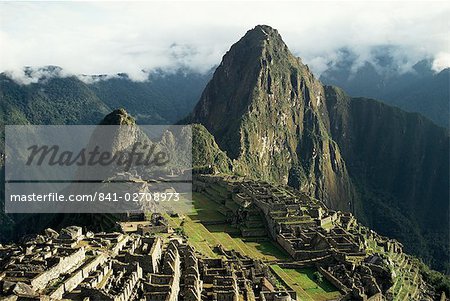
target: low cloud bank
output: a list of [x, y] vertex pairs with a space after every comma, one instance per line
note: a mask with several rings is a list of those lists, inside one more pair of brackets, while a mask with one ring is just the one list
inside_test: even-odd
[[[102, 74], [114, 76], [119, 73], [126, 73], [132, 81], [147, 81], [149, 72], [156, 69], [171, 70], [187, 68], [196, 72], [205, 72], [219, 63], [224, 54], [246, 31], [258, 24], [267, 24], [277, 28], [294, 54], [299, 56], [310, 66], [317, 76], [331, 65], [343, 59], [341, 49], [349, 49], [355, 56], [353, 69], [368, 61], [375, 61], [374, 50], [387, 45], [399, 72], [406, 72], [418, 61], [424, 58], [433, 58], [433, 68], [437, 71], [450, 66], [450, 56], [447, 17], [450, 12], [450, 5], [442, 2], [433, 4], [418, 2], [339, 2], [238, 2], [231, 4], [223, 2], [181, 2], [176, 4], [169, 2], [95, 3], [78, 2], [22, 3], [2, 2], [0, 6], [0, 72], [6, 71], [15, 79], [24, 83], [34, 82], [42, 76], [52, 76], [39, 74], [43, 70], [27, 74], [23, 66], [60, 66], [59, 76]], [[91, 76], [78, 76], [84, 80], [92, 80]]]

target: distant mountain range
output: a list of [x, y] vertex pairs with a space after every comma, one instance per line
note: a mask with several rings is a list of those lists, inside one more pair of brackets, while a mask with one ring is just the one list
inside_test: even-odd
[[[126, 74], [118, 74], [114, 77], [103, 75], [62, 76], [64, 70], [56, 66], [49, 66], [38, 68], [26, 67], [24, 73], [34, 83], [23, 85], [11, 79], [7, 73], [0, 73], [0, 120], [6, 124], [25, 123], [90, 123], [99, 121], [105, 113], [121, 106], [125, 106], [140, 124], [167, 124], [176, 122], [191, 112], [207, 83], [212, 77], [213, 69], [205, 73], [201, 73], [184, 68], [175, 71], [157, 70], [150, 73], [148, 81], [138, 82], [130, 80]], [[400, 70], [390, 52], [390, 47], [376, 48], [374, 62], [365, 61], [361, 66], [356, 68], [358, 56], [349, 49], [341, 49], [337, 60], [330, 63], [328, 68], [321, 74], [320, 79], [324, 84], [339, 86], [352, 96], [374, 98], [407, 111], [420, 113], [442, 127], [449, 128], [450, 78], [450, 68], [445, 69], [437, 73], [432, 70], [432, 59], [424, 59], [416, 63], [411, 70]], [[74, 100], [70, 106], [66, 106], [65, 102], [70, 100]], [[60, 99], [58, 103], [52, 102], [56, 98]], [[21, 102], [13, 101], [19, 97]], [[51, 110], [52, 114], [45, 114]]]
[[450, 69], [447, 68], [439, 72], [432, 71], [432, 59], [425, 59], [418, 62], [409, 70], [400, 70], [396, 60], [391, 56], [389, 47], [385, 47], [378, 50], [374, 56], [374, 62], [365, 62], [357, 68], [357, 56], [348, 49], [342, 49], [339, 61], [331, 64], [327, 70], [321, 74], [320, 79], [324, 84], [339, 86], [352, 96], [373, 98], [398, 107], [406, 111], [420, 113], [442, 127], [449, 128], [450, 78]]
[[58, 75], [62, 68], [50, 66], [31, 72], [28, 67], [28, 73], [45, 74], [33, 83], [23, 85], [13, 80], [5, 73], [0, 74], [0, 124], [96, 124], [111, 110], [122, 106], [127, 108], [141, 124], [171, 124], [186, 116], [197, 102], [202, 90], [211, 76], [211, 73], [200, 74], [190, 70], [178, 70], [174, 72], [164, 72], [160, 70], [150, 73], [148, 81], [136, 82], [130, 80], [126, 74], [120, 74], [114, 77], [96, 76], [85, 78], [88, 82], [80, 80], [77, 76], [62, 77]]

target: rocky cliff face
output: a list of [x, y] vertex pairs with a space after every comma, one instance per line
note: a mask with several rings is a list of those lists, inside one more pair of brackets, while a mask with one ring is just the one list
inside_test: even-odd
[[368, 224], [384, 234], [393, 236], [404, 242], [407, 250], [419, 254], [429, 262], [438, 265], [440, 260], [448, 257], [449, 192], [448, 188], [449, 178], [449, 136], [446, 130], [435, 125], [430, 121], [418, 114], [410, 114], [377, 101], [360, 98], [350, 98], [340, 89], [327, 86], [326, 91], [327, 102], [331, 125], [330, 128], [333, 139], [341, 146], [342, 153], [351, 177], [356, 180], [360, 196], [361, 209], [357, 214]]
[[230, 173], [232, 168], [231, 160], [227, 156], [218, 146], [214, 138], [203, 125], [198, 124], [194, 124], [192, 127], [192, 166], [200, 172], [205, 171], [216, 171], [221, 172]]
[[351, 210], [367, 224], [383, 234], [396, 238], [405, 243], [407, 250], [419, 255], [442, 270], [448, 249], [448, 189], [449, 175], [448, 162], [449, 146], [448, 133], [417, 114], [407, 113], [372, 100], [350, 98], [342, 90], [324, 85], [313, 76], [306, 65], [292, 55], [276, 30], [268, 26], [258, 26], [251, 30], [227, 52], [203, 93], [199, 103], [186, 121], [203, 124], [213, 135], [219, 146], [233, 161], [233, 172], [275, 182], [287, 183], [322, 200], [329, 206], [335, 209]]
[[251, 30], [229, 50], [203, 93], [199, 102], [187, 121], [201, 123], [214, 135], [219, 146], [234, 160], [233, 164], [235, 172], [267, 180], [288, 183], [304, 191], [321, 198], [329, 205], [335, 208], [346, 209], [353, 196], [352, 185], [338, 146], [330, 137], [328, 133], [329, 124], [326, 118], [321, 117], [327, 115], [323, 86], [300, 60], [293, 56], [277, 31], [268, 26], [258, 26]]

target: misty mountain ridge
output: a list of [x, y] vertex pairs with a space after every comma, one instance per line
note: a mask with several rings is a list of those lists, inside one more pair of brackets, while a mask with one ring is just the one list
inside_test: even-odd
[[[327, 63], [325, 70], [320, 72], [319, 78], [323, 83], [340, 87], [353, 96], [374, 98], [407, 111], [420, 113], [440, 126], [449, 128], [449, 84], [450, 68], [439, 71], [433, 65], [434, 59], [430, 57], [425, 57], [414, 63], [406, 56], [407, 49], [403, 49], [393, 45], [379, 45], [371, 47], [366, 54], [359, 54], [354, 50], [345, 47], [337, 50], [335, 55]], [[125, 73], [90, 75], [83, 74], [75, 75], [57, 66], [31, 67], [24, 67], [22, 72], [4, 72], [0, 74], [7, 77], [20, 84], [44, 84], [53, 78], [62, 78], [75, 77], [90, 86], [97, 86], [96, 90], [105, 95], [103, 88], [112, 86], [107, 83], [119, 82], [124, 89], [114, 91], [115, 95], [107, 94], [114, 98], [123, 99], [134, 95], [130, 90], [136, 89], [137, 93], [129, 112], [134, 114], [139, 122], [150, 123], [172, 123], [185, 116], [191, 111], [197, 100], [191, 97], [199, 96], [206, 83], [211, 77], [215, 67], [206, 72], [198, 72], [181, 61], [179, 67], [173, 68], [157, 68], [150, 70], [142, 70], [143, 76], [139, 81]], [[165, 98], [166, 93], [174, 93], [168, 86], [172, 85], [174, 80], [176, 84], [183, 86], [183, 91], [186, 95], [186, 102], [176, 101], [179, 114], [172, 114], [167, 112], [162, 116], [148, 112], [139, 112], [134, 110], [134, 106], [138, 104], [144, 107], [149, 102], [153, 102], [156, 93], [160, 98]], [[178, 51], [176, 55], [177, 62], [181, 57], [189, 55], [190, 51]], [[156, 91], [149, 91], [149, 86], [167, 86]], [[104, 99], [105, 104], [113, 109], [117, 101], [112, 104], [107, 103], [109, 99]], [[177, 99], [180, 95], [170, 97]], [[312, 68], [313, 74], [316, 69]]]
[[179, 69], [175, 71], [156, 70], [149, 74], [149, 80], [140, 82], [132, 81], [127, 74], [118, 74], [112, 77], [107, 75], [84, 76], [84, 81], [78, 77], [67, 73], [61, 68], [54, 65], [40, 68], [24, 67], [24, 74], [28, 79], [27, 84], [14, 80], [9, 73], [0, 73], [0, 120], [5, 124], [96, 124], [108, 112], [117, 107], [124, 106], [132, 113], [141, 124], [171, 124], [187, 115], [198, 99], [202, 90], [209, 79], [210, 73], [197, 73], [189, 69]]
[[346, 92], [353, 96], [374, 98], [407, 111], [420, 113], [440, 126], [449, 128], [449, 91], [450, 69], [446, 68], [440, 71], [435, 71], [432, 58], [423, 59], [405, 69], [406, 64], [399, 64], [400, 59], [395, 56], [391, 47], [380, 47], [372, 56], [372, 60], [365, 60], [361, 61], [355, 53], [348, 49], [342, 49], [336, 62], [329, 63], [328, 68], [320, 76], [320, 80], [326, 84], [333, 85], [343, 88]]
[[[442, 69], [435, 65], [435, 59], [428, 55], [409, 57], [407, 49], [394, 45], [385, 44], [387, 45], [374, 45], [367, 49], [353, 49], [350, 47], [343, 47], [331, 52], [327, 55], [323, 56], [313, 57], [310, 65], [307, 59], [306, 61], [313, 73], [319, 77], [324, 73], [328, 74], [332, 69], [346, 69], [346, 77], [353, 78], [358, 70], [362, 68], [367, 64], [371, 66], [376, 72], [388, 79], [404, 75], [417, 75], [422, 77], [437, 74], [447, 68]], [[127, 78], [133, 81], [146, 81], [151, 80], [153, 76], [157, 76], [176, 73], [188, 75], [189, 74], [203, 74], [212, 73], [220, 62], [207, 67], [190, 66], [188, 58], [196, 50], [190, 46], [176, 43], [172, 43], [169, 49], [179, 49], [176, 51], [170, 51], [171, 56], [178, 63], [173, 66], [145, 68], [139, 71], [145, 74], [138, 79], [131, 76], [124, 72], [91, 74], [81, 73], [74, 73], [59, 66], [54, 65], [34, 66], [25, 66], [20, 70], [3, 70], [0, 74], [6, 75], [19, 83], [25, 84], [36, 83], [44, 79], [51, 77], [62, 77], [75, 76], [87, 83], [91, 83], [96, 81], [122, 77]], [[327, 67], [323, 68], [315, 63], [313, 59], [321, 57], [324, 60]]]
[[176, 74], [182, 76], [188, 76], [194, 74], [200, 75], [207, 74], [212, 74], [216, 66], [212, 66], [204, 71], [193, 68], [181, 63], [179, 66], [169, 67], [158, 67], [150, 69], [144, 69], [140, 70], [143, 75], [140, 79], [137, 79], [125, 72], [120, 72], [113, 74], [102, 73], [96, 74], [87, 74], [83, 73], [79, 74], [71, 72], [57, 65], [33, 66], [25, 66], [20, 70], [6, 70], [0, 73], [0, 75], [7, 77], [13, 80], [18, 84], [27, 85], [35, 83], [43, 83], [47, 80], [54, 78], [76, 77], [87, 84], [92, 84], [101, 81], [116, 78], [121, 78], [136, 82], [147, 82], [158, 78]]

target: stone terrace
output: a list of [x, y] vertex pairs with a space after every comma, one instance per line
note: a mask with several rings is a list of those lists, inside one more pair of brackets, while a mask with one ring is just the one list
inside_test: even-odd
[[223, 255], [218, 259], [202, 257], [178, 235], [155, 236], [117, 233], [83, 233], [80, 227], [69, 227], [58, 233], [49, 228], [44, 235], [38, 235], [23, 244], [2, 246], [0, 249], [2, 270], [0, 278], [0, 300], [77, 300], [81, 301], [98, 300], [122, 301], [129, 300], [237, 300], [275, 300], [274, 296], [287, 294], [286, 301], [295, 300], [295, 293], [287, 286], [277, 287], [277, 280], [264, 263], [246, 257], [236, 252], [230, 252], [220, 249], [216, 251]]
[[[240, 207], [236, 211], [237, 216], [241, 212], [256, 207], [264, 218], [266, 228], [271, 237], [292, 257], [292, 261], [280, 264], [289, 267], [315, 267], [324, 277], [342, 291], [345, 300], [381, 300], [387, 296], [392, 296], [404, 283], [408, 283], [408, 288], [411, 292], [409, 298], [420, 300], [432, 300], [433, 292], [429, 287], [421, 292], [419, 288], [424, 286], [423, 280], [407, 265], [402, 266], [388, 259], [393, 256], [406, 257], [402, 252], [402, 246], [394, 240], [389, 240], [360, 225], [351, 213], [330, 210], [321, 202], [289, 187], [272, 185], [264, 182], [235, 178], [230, 176], [214, 175], [199, 175], [194, 183], [194, 187], [201, 191], [213, 185], [221, 185], [231, 194], [230, 198]], [[400, 276], [412, 272], [413, 278]], [[374, 253], [378, 260], [373, 260]]]
[[[129, 220], [121, 223], [122, 233], [98, 233], [86, 232], [75, 226], [65, 228], [58, 232], [48, 228], [42, 235], [36, 235], [18, 244], [0, 245], [0, 300], [16, 301], [26, 300], [141, 301], [211, 300], [218, 301], [285, 301], [296, 300], [298, 290], [294, 290], [295, 281], [287, 282], [265, 262], [248, 257], [220, 245], [213, 247], [217, 258], [210, 258], [200, 254], [187, 243], [187, 237], [181, 232], [171, 229], [168, 222], [160, 215], [152, 215], [148, 220], [144, 217], [128, 216]], [[341, 300], [432, 300], [436, 298], [432, 288], [426, 284], [409, 256], [403, 253], [401, 244], [396, 241], [383, 237], [359, 224], [352, 214], [330, 210], [321, 202], [290, 188], [221, 175], [199, 175], [194, 180], [194, 189], [220, 198], [218, 204], [228, 209], [227, 220], [245, 237], [269, 236], [291, 256], [290, 260], [277, 260], [276, 265], [281, 269], [294, 269], [311, 268], [341, 291]]]

